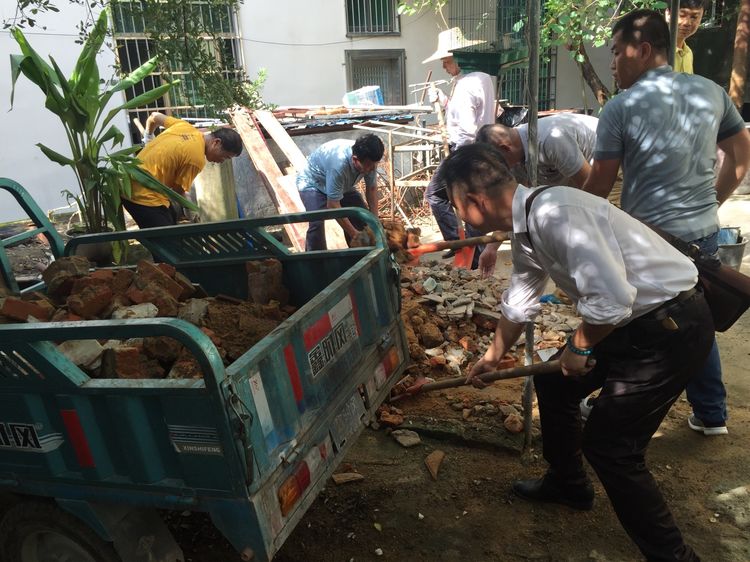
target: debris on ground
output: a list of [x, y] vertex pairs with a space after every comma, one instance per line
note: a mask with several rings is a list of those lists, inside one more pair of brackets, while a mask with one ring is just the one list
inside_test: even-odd
[[[481, 280], [479, 272], [458, 268], [449, 263], [434, 261], [422, 261], [418, 266], [404, 266], [401, 271], [402, 317], [412, 364], [407, 375], [393, 387], [392, 396], [404, 395], [410, 388], [423, 382], [465, 375], [491, 344], [497, 322], [501, 316], [499, 304], [509, 280], [496, 277]], [[523, 431], [523, 409], [520, 404], [479, 393], [473, 395], [441, 393], [430, 398], [425, 395], [399, 403], [398, 415], [394, 413], [391, 406], [382, 406], [378, 413], [380, 424], [389, 427], [402, 426], [419, 418], [421, 424], [433, 416], [445, 420], [454, 419], [464, 425], [468, 424], [499, 428], [513, 435]], [[534, 345], [536, 351], [547, 349], [554, 350], [563, 347], [568, 336], [581, 322], [569, 304], [540, 303], [541, 313], [536, 319]], [[523, 366], [525, 343], [523, 336], [498, 365], [498, 370]], [[430, 403], [421, 408], [419, 400]]]
[[441, 450], [435, 450], [426, 457], [424, 462], [433, 480], [437, 480], [440, 466], [443, 461], [445, 457], [445, 453]]
[[391, 436], [402, 446], [406, 448], [413, 447], [420, 444], [421, 440], [419, 436], [416, 432], [410, 430], [400, 429], [391, 432]]

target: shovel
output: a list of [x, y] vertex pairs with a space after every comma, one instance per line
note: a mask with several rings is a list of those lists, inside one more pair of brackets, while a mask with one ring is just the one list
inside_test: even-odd
[[468, 264], [464, 266], [458, 264], [459, 251], [456, 255], [457, 259], [455, 265], [458, 267], [470, 267], [474, 246], [492, 243], [500, 243], [508, 239], [508, 233], [502, 232], [496, 232], [491, 234], [477, 237], [465, 238], [457, 240], [443, 241], [421, 244], [417, 247], [408, 249], [407, 252], [411, 255], [411, 259], [407, 265], [414, 265], [418, 263], [420, 257], [425, 254], [445, 250], [468, 250], [469, 254]]
[[[483, 373], [478, 378], [487, 383], [499, 380], [557, 373], [561, 371], [559, 359], [543, 363], [539, 363], [527, 366], [516, 367]], [[467, 385], [465, 376], [461, 376], [428, 383], [426, 378], [419, 379], [415, 384], [406, 389], [404, 393], [390, 397], [390, 402], [397, 401], [410, 396], [414, 396], [420, 393], [435, 390], [463, 386]]]

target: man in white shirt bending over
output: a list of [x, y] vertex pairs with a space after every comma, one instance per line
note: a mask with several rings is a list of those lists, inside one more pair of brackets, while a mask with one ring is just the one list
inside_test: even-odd
[[[582, 190], [564, 186], [530, 189], [517, 183], [497, 150], [486, 144], [472, 144], [455, 151], [443, 164], [442, 175], [458, 217], [481, 231], [513, 231], [512, 260], [514, 265], [509, 287], [501, 298], [501, 316], [492, 345], [468, 373], [467, 382], [483, 385], [477, 376], [496, 369], [503, 356], [541, 309], [539, 301], [549, 277], [571, 298], [583, 320], [560, 354], [561, 373], [535, 376], [543, 443], [543, 455], [550, 467], [542, 478], [514, 482], [513, 492], [530, 501], [561, 503], [580, 510], [591, 510], [595, 493], [581, 461], [584, 455], [598, 476], [623, 527], [648, 560], [698, 562], [698, 555], [686, 544], [645, 461], [646, 447], [670, 408], [702, 366], [712, 346], [714, 334], [713, 320], [702, 293], [695, 289], [698, 273], [692, 262], [644, 224], [606, 201]], [[578, 401], [598, 387], [602, 390], [584, 428]]]
[[[446, 124], [450, 149], [454, 150], [473, 141], [478, 130], [481, 126], [495, 122], [495, 96], [492, 76], [482, 72], [462, 73], [452, 54], [452, 50], [478, 44], [485, 41], [472, 41], [464, 38], [460, 28], [455, 27], [439, 34], [437, 51], [423, 61], [424, 64], [441, 59], [443, 68], [452, 78], [452, 94], [448, 97], [437, 89], [431, 91], [431, 101], [438, 101], [445, 108]], [[458, 222], [445, 193], [445, 189], [439, 180], [439, 173], [436, 171], [426, 191], [425, 196], [430, 206], [444, 240], [458, 240]], [[470, 229], [466, 233], [471, 236], [484, 234]], [[449, 252], [445, 257], [450, 257], [453, 253]]]
[[[587, 115], [568, 113], [561, 113], [539, 119], [538, 124], [538, 184], [543, 185], [565, 185], [581, 188], [589, 175], [596, 142], [597, 118]], [[489, 143], [499, 150], [518, 179], [526, 178], [525, 169], [516, 174], [517, 168], [524, 165], [528, 156], [528, 125], [524, 124], [513, 128], [500, 124], [490, 124], [480, 128], [476, 137], [476, 142]], [[499, 243], [487, 244], [479, 257], [479, 267], [484, 277], [491, 275], [495, 272]]]

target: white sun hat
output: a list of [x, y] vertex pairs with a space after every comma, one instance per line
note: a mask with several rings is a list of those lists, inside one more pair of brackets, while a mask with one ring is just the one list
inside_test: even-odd
[[469, 40], [464, 37], [460, 27], [455, 27], [448, 30], [441, 32], [438, 37], [438, 48], [431, 56], [423, 60], [423, 64], [444, 58], [453, 56], [451, 51], [460, 48], [486, 43], [484, 40]]

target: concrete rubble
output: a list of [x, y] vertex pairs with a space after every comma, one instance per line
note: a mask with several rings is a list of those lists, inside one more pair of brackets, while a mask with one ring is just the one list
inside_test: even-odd
[[[165, 317], [178, 317], [200, 328], [216, 346], [225, 364], [233, 362], [274, 329], [296, 309], [288, 305], [289, 293], [282, 283], [282, 264], [277, 260], [270, 259], [247, 263], [249, 300], [245, 301], [223, 296], [209, 297], [171, 265], [140, 260], [135, 269], [91, 269], [87, 258], [73, 256], [56, 260], [41, 274], [48, 288], [46, 293], [38, 292], [21, 295], [0, 294], [0, 323], [25, 322], [65, 322], [103, 319], [126, 320]], [[201, 369], [191, 353], [174, 339], [160, 336], [125, 340], [70, 340], [59, 343], [58, 348], [68, 359], [94, 378], [142, 379], [147, 378], [202, 378]]]
[[[394, 388], [392, 395], [399, 395], [419, 379], [436, 380], [465, 375], [473, 364], [483, 355], [492, 340], [497, 321], [501, 317], [499, 303], [508, 284], [507, 280], [495, 277], [480, 279], [479, 272], [456, 268], [446, 261], [424, 261], [415, 267], [404, 266], [401, 272], [402, 317], [413, 364], [407, 375]], [[510, 433], [523, 432], [523, 413], [520, 405], [513, 405], [497, 400], [453, 398], [445, 394], [447, 405], [463, 423], [494, 419]], [[535, 350], [560, 348], [581, 322], [570, 305], [564, 304], [541, 303], [541, 314], [536, 318], [534, 344]], [[379, 422], [388, 427], [394, 427], [394, 418], [402, 423], [410, 421], [408, 399], [396, 417], [387, 405], [379, 410]], [[502, 369], [523, 365], [525, 343], [523, 337], [497, 366]]]

